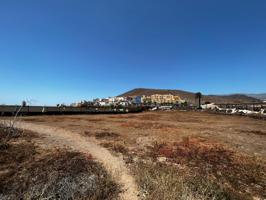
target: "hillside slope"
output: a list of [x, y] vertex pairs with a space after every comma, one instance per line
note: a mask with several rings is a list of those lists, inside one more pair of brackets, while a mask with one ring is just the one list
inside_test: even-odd
[[[178, 90], [158, 89], [157, 89], [137, 88], [132, 90], [131, 90], [120, 95], [118, 96], [134, 96], [143, 95], [162, 94], [168, 94], [177, 95], [191, 103], [195, 103], [195, 93], [190, 92], [186, 91]], [[248, 96], [241, 94], [233, 94], [231, 95], [203, 95], [202, 100], [202, 102], [209, 101], [209, 102], [220, 103], [247, 103], [260, 102], [260, 100], [253, 97]]]
[[245, 94], [248, 96], [262, 100], [266, 100], [266, 93], [262, 93], [258, 94]]

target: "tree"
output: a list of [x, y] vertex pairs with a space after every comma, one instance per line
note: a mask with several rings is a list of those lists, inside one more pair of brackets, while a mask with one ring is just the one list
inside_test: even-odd
[[198, 109], [201, 109], [201, 102], [202, 94], [199, 92], [198, 92], [195, 94], [195, 98], [198, 99]]

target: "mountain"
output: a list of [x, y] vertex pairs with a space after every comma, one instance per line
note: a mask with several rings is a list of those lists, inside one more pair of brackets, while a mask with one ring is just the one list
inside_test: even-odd
[[248, 96], [262, 100], [264, 100], [265, 102], [266, 98], [266, 93], [262, 93], [258, 94], [245, 94]]
[[[179, 96], [183, 99], [191, 103], [195, 103], [195, 93], [181, 90], [158, 89], [157, 89], [137, 88], [132, 90], [131, 90], [120, 95], [118, 96], [136, 96], [143, 95], [162, 94], [170, 94]], [[202, 102], [207, 102], [205, 101], [216, 103], [253, 103], [262, 102], [259, 99], [242, 94], [232, 94], [230, 95], [203, 95], [202, 98]]]

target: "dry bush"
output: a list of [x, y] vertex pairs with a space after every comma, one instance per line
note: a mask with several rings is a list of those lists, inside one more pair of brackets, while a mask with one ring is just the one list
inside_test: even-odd
[[104, 132], [99, 132], [95, 133], [95, 137], [98, 139], [105, 139], [116, 138], [120, 136], [119, 134], [113, 132], [103, 131]]
[[126, 148], [124, 144], [113, 142], [105, 142], [100, 144], [102, 145], [102, 146], [116, 153], [120, 153], [124, 155], [127, 155], [129, 152], [128, 148], [127, 147]]
[[118, 153], [120, 153], [124, 154], [124, 155], [128, 153], [128, 150], [125, 146], [125, 145], [117, 143], [118, 144], [113, 145], [112, 150]]
[[239, 129], [235, 130], [238, 131], [242, 133], [247, 133], [250, 134], [248, 133], [252, 134], [260, 135], [264, 136], [262, 135], [266, 136], [266, 131], [256, 130], [246, 130]]
[[[86, 121], [91, 122], [100, 122], [105, 120], [101, 118], [100, 118], [87, 118]], [[75, 121], [76, 121], [76, 120], [75, 119]]]
[[226, 192], [229, 199], [250, 199], [254, 196], [258, 196], [262, 198], [266, 198], [264, 191], [265, 191], [266, 169], [265, 162], [254, 158], [231, 151], [220, 145], [201, 141], [201, 140], [193, 138], [184, 138], [183, 142], [178, 142], [171, 146], [163, 144], [155, 144], [153, 148], [150, 148], [149, 156], [153, 156], [154, 159], [160, 156], [166, 157], [168, 162], [183, 166], [196, 173], [199, 177], [206, 178], [206, 177], [210, 180], [217, 183]]
[[138, 115], [136, 118], [140, 120], [151, 121], [157, 121], [161, 119], [161, 115], [157, 113], [156, 114], [154, 113], [145, 113], [147, 114]]
[[203, 180], [191, 181], [195, 184], [197, 184], [196, 187], [191, 187], [189, 181], [174, 167], [156, 163], [150, 163], [138, 162], [133, 169], [134, 174], [135, 172], [136, 179], [141, 191], [141, 199], [154, 200], [152, 199], [163, 200], [165, 199], [172, 200], [176, 199], [181, 200], [209, 200], [228, 199], [225, 193], [221, 190], [214, 184]]
[[0, 150], [2, 150], [7, 149], [9, 145], [9, 141], [13, 138], [15, 138], [20, 137], [23, 133], [23, 131], [16, 128], [15, 127], [13, 121], [6, 121], [4, 122], [0, 122]]
[[0, 150], [0, 200], [27, 199], [90, 199], [94, 200], [99, 199], [117, 199], [120, 188], [112, 179], [101, 165], [92, 160], [90, 156], [86, 156], [80, 153], [74, 152], [47, 150], [43, 150], [36, 147], [30, 140], [26, 140], [22, 136], [9, 141], [9, 149]]
[[5, 139], [9, 140], [9, 139], [18, 137], [23, 134], [23, 131], [19, 129], [18, 130], [15, 126], [15, 123], [12, 121], [3, 121], [5, 122], [0, 122], [0, 133], [1, 139]]
[[86, 136], [93, 136], [92, 132], [91, 131], [87, 131], [87, 130], [82, 133]]
[[40, 118], [35, 116], [34, 118], [30, 117], [26, 117], [20, 118], [24, 121], [35, 122], [39, 122], [44, 121]]
[[116, 198], [120, 188], [115, 184], [111, 178], [101, 166], [90, 159], [79, 153], [67, 152], [60, 152], [52, 155], [48, 155], [37, 161], [31, 161], [31, 164], [23, 163], [27, 166], [18, 166], [25, 170], [12, 172], [16, 174], [10, 174], [7, 178], [7, 176], [2, 177], [0, 181], [2, 186], [0, 191], [7, 200], [10, 197], [17, 199], [23, 198], [24, 199], [82, 199], [86, 198], [91, 199], [112, 199]]
[[133, 128], [138, 129], [163, 129], [172, 128], [176, 128], [176, 126], [174, 125], [160, 123], [154, 122], [134, 122], [130, 121], [128, 122], [124, 122], [120, 124], [120, 126], [125, 127]]
[[137, 117], [133, 114], [125, 114], [119, 115], [115, 114], [117, 115], [109, 115], [108, 118], [115, 119], [131, 119]]
[[147, 145], [147, 150], [149, 150], [145, 153], [146, 155], [147, 156], [153, 159], [153, 161], [156, 161], [158, 156], [165, 155], [162, 153], [160, 153], [161, 150], [168, 147], [167, 146], [165, 143], [159, 143], [156, 141], [152, 144], [154, 145], [148, 146]]

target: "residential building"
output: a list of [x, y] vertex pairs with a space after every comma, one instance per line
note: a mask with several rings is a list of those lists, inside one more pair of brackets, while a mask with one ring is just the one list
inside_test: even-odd
[[143, 100], [142, 96], [137, 96], [133, 97], [132, 103], [133, 102], [135, 104], [142, 104], [143, 103], [142, 99]]
[[162, 104], [172, 104], [177, 103], [181, 101], [182, 101], [180, 97], [179, 96], [175, 96], [171, 94], [154, 94], [150, 96], [151, 102], [151, 103]]

